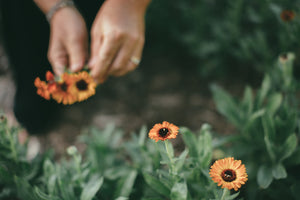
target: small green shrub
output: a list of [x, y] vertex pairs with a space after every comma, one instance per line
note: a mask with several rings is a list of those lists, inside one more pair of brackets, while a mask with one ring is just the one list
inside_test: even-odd
[[[67, 149], [67, 155], [58, 161], [53, 159], [52, 153], [46, 153], [39, 155], [32, 159], [28, 159], [26, 155], [28, 144], [18, 144], [18, 128], [8, 126], [4, 113], [0, 113], [0, 199], [49, 200], [97, 200], [124, 199], [161, 200], [170, 199], [175, 200], [224, 199], [228, 200], [237, 198], [250, 199], [297, 199], [299, 195], [300, 166], [299, 127], [299, 107], [296, 92], [298, 83], [293, 76], [293, 65], [294, 55], [290, 53], [281, 56], [270, 73], [266, 74], [259, 89], [255, 90], [247, 86], [241, 99], [234, 97], [216, 85], [211, 86], [217, 109], [236, 127], [236, 134], [226, 135], [214, 133], [211, 126], [204, 123], [199, 132], [195, 133], [184, 127], [180, 128], [180, 135], [183, 140], [184, 151], [174, 150], [172, 143], [168, 140], [155, 142], [147, 137], [148, 130], [143, 126], [138, 134], [133, 133], [129, 139], [125, 139], [123, 132], [112, 125], [108, 125], [105, 130], [90, 129], [80, 137], [80, 141], [86, 145], [84, 153], [78, 152], [77, 148], [72, 146]], [[244, 163], [247, 169], [248, 181], [241, 188], [239, 192], [231, 192], [227, 189], [222, 190], [210, 177], [209, 169], [215, 160], [232, 156]]]

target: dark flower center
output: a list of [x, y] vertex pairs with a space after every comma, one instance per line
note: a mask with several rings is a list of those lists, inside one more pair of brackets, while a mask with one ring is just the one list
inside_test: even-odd
[[223, 171], [221, 175], [222, 179], [227, 182], [231, 182], [235, 180], [236, 180], [236, 172], [234, 170], [230, 169], [227, 169]]
[[5, 116], [3, 114], [0, 114], [0, 122], [6, 121], [4, 120], [6, 119]]
[[76, 82], [76, 87], [79, 89], [77, 90], [83, 91], [87, 90], [88, 86], [88, 85], [85, 80], [81, 80]]
[[169, 132], [169, 129], [165, 128], [161, 128], [160, 130], [159, 128], [159, 134], [161, 137], [165, 137]]
[[294, 12], [293, 11], [285, 10], [287, 11], [283, 11], [281, 15], [282, 20], [287, 22], [293, 20], [294, 16]]
[[286, 60], [288, 58], [287, 53], [283, 53], [281, 56], [282, 59]]
[[62, 89], [65, 93], [66, 92], [68, 88], [68, 84], [65, 82], [64, 82], [61, 84], [60, 85], [61, 91]]

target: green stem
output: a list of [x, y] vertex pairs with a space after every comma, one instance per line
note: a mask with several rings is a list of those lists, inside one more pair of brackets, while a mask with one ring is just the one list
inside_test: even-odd
[[223, 190], [223, 194], [222, 195], [221, 200], [225, 200], [225, 198], [229, 193], [230, 191], [228, 189], [224, 188]]
[[170, 145], [171, 145], [169, 141], [167, 140], [164, 141], [167, 154], [170, 161], [170, 166], [171, 164], [170, 169], [170, 171], [172, 175], [175, 175], [176, 174], [175, 169], [174, 161], [173, 156], [173, 154], [170, 149], [171, 148]]
[[12, 134], [8, 129], [8, 127], [5, 128], [6, 133], [9, 137], [10, 145], [10, 147], [14, 161], [17, 163], [17, 154], [16, 152], [14, 140]]

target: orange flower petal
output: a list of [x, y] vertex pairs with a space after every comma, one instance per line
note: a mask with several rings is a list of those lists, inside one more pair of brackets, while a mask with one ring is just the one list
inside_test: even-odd
[[233, 189], [236, 191], [248, 180], [245, 165], [240, 162], [242, 161], [238, 160], [234, 160], [233, 156], [228, 158], [226, 158], [218, 160], [212, 165], [209, 173], [213, 181], [217, 183], [219, 185], [217, 186], [222, 186], [222, 188], [226, 188], [230, 190]]
[[151, 130], [150, 130], [148, 135], [149, 137], [150, 138], [156, 141], [156, 142], [160, 140], [163, 141], [167, 139], [172, 139], [176, 138], [176, 137], [178, 133], [179, 128], [173, 124], [165, 121], [161, 124], [155, 124]]
[[46, 73], [46, 80], [49, 81], [54, 81], [54, 76], [52, 72], [48, 71]]

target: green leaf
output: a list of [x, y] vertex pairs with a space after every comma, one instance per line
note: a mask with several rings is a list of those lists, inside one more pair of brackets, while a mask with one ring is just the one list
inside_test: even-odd
[[51, 175], [55, 173], [55, 167], [53, 163], [48, 159], [47, 158], [44, 162], [43, 169], [44, 172], [46, 177], [50, 177]]
[[192, 133], [189, 129], [182, 127], [181, 129], [180, 127], [181, 134], [182, 132], [182, 137], [184, 141], [184, 142], [187, 147], [189, 151], [189, 154], [191, 157], [198, 158], [198, 150], [197, 139], [194, 133]]
[[119, 197], [114, 200], [128, 200], [128, 198], [126, 197]]
[[139, 135], [139, 139], [138, 143], [140, 146], [144, 145], [146, 136], [147, 134], [147, 130], [146, 126], [142, 126], [142, 128], [140, 130]]
[[270, 75], [266, 75], [264, 78], [264, 79], [262, 83], [261, 88], [258, 93], [257, 98], [257, 106], [258, 108], [261, 107], [263, 102], [271, 87], [271, 80], [269, 76]]
[[246, 130], [250, 127], [252, 126], [252, 125], [255, 121], [256, 120], [260, 117], [264, 115], [265, 113], [265, 109], [262, 109], [258, 110], [251, 114], [246, 123], [246, 125], [244, 129]]
[[279, 93], [274, 93], [276, 94], [271, 94], [273, 95], [269, 97], [268, 103], [266, 107], [267, 109], [268, 114], [271, 116], [273, 116], [279, 108], [282, 102], [282, 95]]
[[186, 200], [188, 195], [188, 192], [186, 183], [185, 181], [183, 182], [176, 182], [173, 186], [171, 190], [171, 192], [170, 196], [171, 200]]
[[243, 125], [240, 114], [240, 109], [235, 101], [231, 95], [223, 90], [223, 89], [216, 85], [212, 85], [211, 88], [211, 90], [213, 94], [213, 98], [216, 105], [217, 109], [222, 115], [226, 116], [228, 120], [236, 126], [238, 127], [242, 127]]
[[238, 193], [235, 193], [226, 198], [226, 200], [232, 200], [236, 199], [240, 192], [236, 192]]
[[93, 198], [96, 194], [102, 185], [103, 183], [103, 177], [101, 177], [97, 174], [95, 175], [93, 175], [83, 189], [82, 194], [81, 192], [80, 200], [92, 200]]
[[125, 198], [129, 197], [130, 194], [132, 190], [138, 173], [136, 169], [135, 171], [134, 169], [130, 171], [126, 177], [125, 176], [123, 181], [122, 179], [122, 184], [119, 185], [120, 188], [118, 188], [119, 192], [118, 192], [117, 196], [121, 197], [125, 197]]
[[242, 102], [243, 109], [247, 114], [248, 116], [251, 112], [252, 114], [253, 106], [253, 98], [251, 86], [250, 88], [248, 85], [244, 91], [244, 94]]
[[300, 165], [300, 148], [298, 145], [296, 149], [294, 152], [295, 153], [291, 153], [293, 154], [286, 159], [288, 160], [285, 160], [285, 162], [286, 166], [293, 165]]
[[274, 178], [277, 179], [282, 179], [287, 177], [287, 173], [285, 168], [284, 167], [281, 163], [279, 163], [275, 165], [272, 168], [272, 173]]
[[144, 172], [143, 175], [144, 178], [149, 187], [150, 187], [157, 192], [162, 195], [163, 195], [168, 198], [170, 194], [170, 189], [167, 187], [155, 177], [150, 174], [146, 172]]
[[210, 125], [206, 124], [204, 124], [201, 129], [199, 138], [198, 147], [198, 151], [199, 159], [203, 168], [207, 168], [210, 164], [212, 156], [212, 142], [211, 129]]
[[268, 188], [271, 183], [273, 180], [272, 169], [271, 169], [265, 165], [262, 165], [258, 170], [257, 177], [257, 181], [259, 186], [264, 189]]
[[264, 140], [268, 154], [269, 154], [270, 158], [274, 164], [274, 161], [275, 163], [276, 158], [274, 150], [274, 144], [272, 143], [267, 135], [265, 135], [264, 138]]
[[47, 187], [48, 191], [50, 195], [54, 194], [56, 187], [56, 182], [57, 178], [56, 174], [52, 174], [49, 178], [48, 176]]
[[17, 192], [19, 194], [17, 194], [19, 198], [29, 200], [39, 200], [39, 199], [36, 195], [32, 187], [29, 183], [29, 182], [23, 179], [16, 176], [14, 178], [16, 184]]
[[275, 135], [276, 133], [274, 120], [271, 115], [270, 115], [267, 113], [263, 116], [262, 121], [264, 133], [265, 137], [266, 135], [272, 142], [275, 138]]
[[128, 174], [128, 169], [122, 166], [118, 167], [115, 167], [109, 168], [104, 171], [104, 175], [105, 179], [114, 180], [115, 180], [121, 177], [126, 176], [127, 172]]
[[186, 160], [186, 158], [188, 154], [189, 150], [188, 152], [188, 149], [185, 149], [177, 159], [175, 158], [176, 161], [175, 166], [177, 172], [181, 170]]
[[285, 141], [281, 148], [282, 150], [280, 161], [282, 161], [291, 156], [294, 151], [296, 150], [297, 146], [297, 138], [296, 134], [293, 134], [289, 136]]
[[40, 200], [50, 200], [48, 199], [55, 200], [62, 200], [58, 197], [56, 197], [49, 195], [46, 194], [37, 187], [35, 187], [34, 190], [35, 194], [37, 195]]

